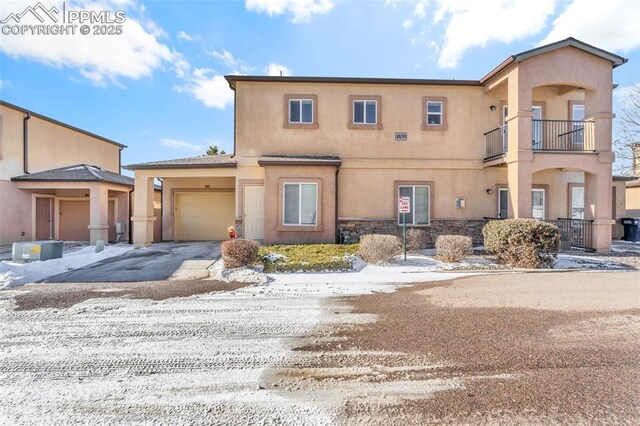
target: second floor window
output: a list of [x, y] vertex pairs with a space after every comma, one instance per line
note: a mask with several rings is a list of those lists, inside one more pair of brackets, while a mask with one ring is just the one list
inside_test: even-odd
[[289, 123], [294, 124], [312, 124], [314, 115], [313, 112], [314, 105], [312, 99], [289, 99]]
[[443, 107], [443, 101], [427, 101], [426, 109], [427, 111], [427, 115], [426, 119], [427, 121], [427, 125], [432, 126], [443, 126], [443, 114], [444, 116]]
[[375, 125], [377, 122], [377, 100], [353, 100], [353, 124], [370, 124]]

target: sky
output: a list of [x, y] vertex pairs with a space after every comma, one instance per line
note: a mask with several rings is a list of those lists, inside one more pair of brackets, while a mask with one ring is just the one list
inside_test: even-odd
[[[14, 15], [0, 36], [0, 99], [128, 145], [123, 152], [123, 164], [203, 155], [210, 144], [231, 153], [233, 146], [233, 94], [223, 76], [229, 74], [453, 79], [479, 79], [510, 55], [571, 36], [630, 59], [628, 63], [614, 70], [614, 82], [620, 85], [614, 93], [614, 113], [623, 103], [630, 88], [640, 84], [640, 0], [409, 0], [405, 1], [303, 0], [181, 1], [91, 0], [40, 1], [18, 2], [1, 0], [0, 20]], [[31, 34], [23, 26], [42, 24], [30, 13], [14, 19], [30, 5], [49, 24], [44, 11], [59, 19], [66, 12], [65, 26], [75, 26], [75, 34]], [[80, 34], [81, 25], [88, 25], [89, 34]]]

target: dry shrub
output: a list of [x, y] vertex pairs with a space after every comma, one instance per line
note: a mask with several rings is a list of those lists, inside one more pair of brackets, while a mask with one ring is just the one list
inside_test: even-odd
[[507, 219], [505, 220], [491, 221], [484, 226], [483, 230], [485, 250], [490, 253], [495, 254], [498, 262], [511, 267], [526, 268], [534, 268], [551, 267], [560, 247], [560, 234], [558, 228], [554, 225], [534, 219]]
[[234, 239], [223, 242], [221, 246], [221, 254], [226, 268], [235, 268], [250, 265], [257, 261], [259, 245], [257, 241], [242, 239]]
[[424, 229], [416, 228], [412, 228], [407, 231], [407, 251], [413, 251], [422, 250], [427, 248], [429, 241], [429, 233]]
[[369, 234], [361, 237], [360, 242], [359, 255], [366, 263], [375, 263], [388, 262], [401, 253], [402, 249], [402, 244], [400, 239], [396, 236], [391, 235]]
[[473, 253], [472, 238], [467, 236], [457, 235], [442, 235], [437, 237], [435, 245], [437, 258], [445, 262], [458, 262], [467, 256]]

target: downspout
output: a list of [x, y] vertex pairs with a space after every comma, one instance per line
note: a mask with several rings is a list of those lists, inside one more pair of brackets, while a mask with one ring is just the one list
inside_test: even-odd
[[28, 121], [31, 117], [31, 115], [28, 111], [23, 119], [23, 170], [24, 174], [29, 174], [28, 159]]
[[129, 219], [128, 223], [129, 223], [128, 229], [129, 239], [129, 244], [133, 244], [133, 238], [132, 219], [131, 221], [132, 213], [131, 209], [132, 207], [132, 194], [134, 190], [134, 188], [132, 188], [129, 192], [128, 215]]
[[335, 179], [335, 240], [336, 244], [341, 244], [340, 237], [339, 227], [338, 214], [338, 176], [340, 168], [339, 164], [336, 168]]
[[120, 147], [119, 150], [119, 156], [118, 160], [119, 164], [118, 165], [119, 169], [118, 174], [122, 174], [122, 165], [121, 158], [123, 147]]
[[160, 230], [159, 241], [163, 243], [163, 228], [162, 224], [163, 218], [164, 199], [163, 195], [164, 191], [164, 183], [163, 179], [157, 178], [160, 182], [160, 192], [161, 196], [160, 205]]

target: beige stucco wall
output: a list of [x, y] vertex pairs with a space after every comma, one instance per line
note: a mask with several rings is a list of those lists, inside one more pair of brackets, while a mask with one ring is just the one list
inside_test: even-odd
[[[264, 209], [265, 215], [264, 238], [265, 244], [282, 243], [335, 243], [335, 177], [336, 168], [332, 166], [265, 166], [265, 196]], [[286, 226], [282, 225], [283, 185], [284, 181], [291, 182], [314, 182], [318, 184], [318, 213], [317, 226]]]
[[625, 216], [632, 217], [640, 217], [640, 186], [635, 187], [630, 187], [626, 188], [626, 209]]
[[[77, 164], [89, 164], [104, 168], [115, 173], [119, 173], [119, 147], [117, 146], [37, 117], [33, 116], [28, 121], [29, 169], [30, 173]], [[0, 105], [0, 114], [2, 118], [2, 127], [0, 149], [2, 165], [0, 169], [0, 179], [6, 180], [23, 174], [23, 123], [24, 113], [6, 106]]]

